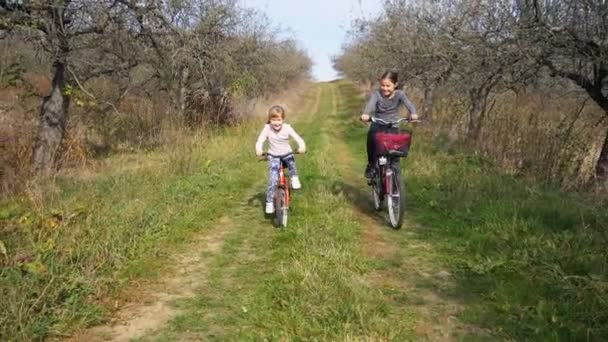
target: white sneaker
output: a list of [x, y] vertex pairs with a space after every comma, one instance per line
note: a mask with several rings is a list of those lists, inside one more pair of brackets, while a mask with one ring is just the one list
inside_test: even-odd
[[291, 180], [291, 182], [292, 188], [296, 190], [301, 189], [301, 184], [298, 176], [293, 176]]
[[266, 214], [270, 214], [274, 213], [274, 203], [272, 202], [266, 202], [265, 211]]

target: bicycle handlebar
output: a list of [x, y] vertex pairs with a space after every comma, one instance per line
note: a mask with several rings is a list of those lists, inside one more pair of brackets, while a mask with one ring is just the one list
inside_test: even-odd
[[297, 154], [297, 152], [291, 152], [281, 155], [276, 155], [266, 152], [265, 152], [261, 155], [265, 157], [267, 157], [268, 156], [276, 158], [284, 158], [294, 154]]
[[291, 155], [298, 154], [303, 154], [297, 151], [293, 151], [283, 155], [275, 155], [267, 152], [263, 152], [259, 159], [260, 161], [264, 161], [268, 158], [267, 157], [279, 158], [281, 159], [287, 157]]
[[383, 125], [392, 127], [397, 125], [403, 121], [410, 122], [421, 122], [421, 120], [412, 120], [408, 118], [400, 118], [396, 121], [392, 122], [388, 121], [378, 118], [374, 117], [370, 117], [370, 121], [375, 123], [379, 123]]

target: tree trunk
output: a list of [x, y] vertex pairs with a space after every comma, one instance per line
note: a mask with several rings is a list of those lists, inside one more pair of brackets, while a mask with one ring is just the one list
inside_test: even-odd
[[605, 160], [601, 162], [603, 156], [605, 158], [606, 141], [608, 138], [608, 131], [603, 127], [595, 127], [593, 130], [593, 135], [596, 139], [588, 146], [586, 154], [582, 161], [578, 172], [577, 181], [578, 185], [588, 185], [592, 183], [594, 179], [597, 180], [602, 180], [598, 175], [599, 172], [604, 172], [603, 165], [605, 165]]
[[39, 126], [37, 136], [37, 141], [34, 149], [33, 160], [33, 169], [35, 173], [40, 174], [49, 173], [52, 169], [57, 153], [65, 132], [70, 97], [64, 93], [66, 82], [65, 71], [66, 73], [66, 65], [64, 61], [58, 60], [54, 64], [54, 75], [52, 85], [51, 94], [44, 98], [41, 108]]
[[466, 139], [467, 144], [476, 144], [480, 136], [483, 122], [486, 112], [487, 99], [489, 91], [483, 89], [471, 91], [470, 96], [471, 101], [472, 105], [470, 112], [468, 130], [467, 134]]
[[608, 133], [606, 133], [606, 137], [603, 144], [596, 166], [596, 177], [600, 182], [608, 184]]
[[430, 85], [426, 87], [425, 86], [424, 95], [423, 110], [423, 114], [424, 120], [428, 122], [432, 122], [434, 97], [435, 87], [434, 85]]

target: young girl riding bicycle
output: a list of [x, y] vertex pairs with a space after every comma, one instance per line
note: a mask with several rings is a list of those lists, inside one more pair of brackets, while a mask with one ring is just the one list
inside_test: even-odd
[[[366, 122], [370, 121], [372, 113], [376, 117], [388, 121], [393, 122], [400, 118], [399, 109], [401, 105], [405, 106], [408, 110], [412, 121], [418, 120], [418, 116], [415, 107], [402, 90], [397, 89], [398, 85], [398, 76], [397, 72], [387, 71], [379, 78], [380, 85], [379, 89], [373, 92], [364, 110], [364, 113], [360, 116], [360, 120]], [[369, 178], [373, 177], [373, 166], [377, 157], [375, 154], [376, 149], [374, 136], [380, 132], [394, 133], [399, 129], [395, 128], [389, 128], [372, 122], [370, 126], [367, 137], [367, 151], [368, 163], [365, 172], [365, 177]]]
[[[263, 144], [267, 139], [269, 143], [268, 154], [273, 155], [268, 157], [269, 163], [269, 180], [266, 195], [265, 213], [270, 214], [274, 213], [273, 190], [277, 186], [279, 179], [279, 170], [282, 162], [286, 163], [288, 167], [293, 189], [301, 189], [301, 184], [297, 172], [295, 163], [295, 159], [292, 153], [292, 149], [289, 143], [290, 136], [298, 143], [298, 153], [304, 153], [306, 149], [304, 141], [289, 124], [285, 123], [285, 112], [284, 108], [278, 105], [273, 105], [268, 112], [268, 119], [267, 123], [263, 128], [257, 139], [255, 147], [257, 156], [263, 156]], [[280, 158], [275, 156], [285, 156]]]

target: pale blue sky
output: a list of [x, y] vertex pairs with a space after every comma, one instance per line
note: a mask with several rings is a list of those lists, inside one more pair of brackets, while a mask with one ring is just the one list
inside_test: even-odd
[[239, 0], [244, 6], [258, 9], [266, 14], [273, 23], [283, 28], [289, 28], [290, 32], [285, 33], [285, 37], [292, 37], [299, 41], [302, 47], [307, 50], [313, 61], [313, 76], [319, 81], [331, 80], [337, 77], [331, 62], [331, 57], [339, 53], [352, 19], [356, 18], [373, 16], [381, 10], [381, 1], [377, 0]]

